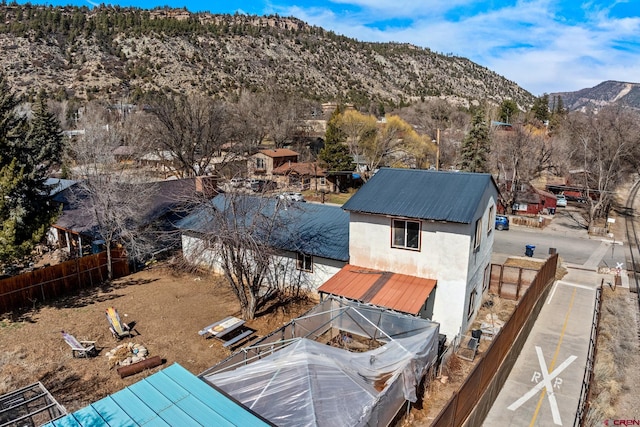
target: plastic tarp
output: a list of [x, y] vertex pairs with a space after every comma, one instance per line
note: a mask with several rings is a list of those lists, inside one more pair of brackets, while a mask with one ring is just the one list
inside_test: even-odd
[[202, 375], [204, 379], [222, 389], [247, 407], [279, 426], [351, 426], [386, 425], [406, 400], [415, 402], [417, 385], [437, 356], [438, 324], [422, 319], [354, 303], [332, 301], [328, 310], [326, 300], [323, 309], [298, 319], [297, 330], [311, 330], [311, 324], [321, 318], [330, 321], [320, 324], [322, 330], [339, 330], [340, 334], [349, 333], [375, 339], [384, 345], [368, 351], [352, 352], [302, 337], [293, 338], [288, 345], [236, 368]]

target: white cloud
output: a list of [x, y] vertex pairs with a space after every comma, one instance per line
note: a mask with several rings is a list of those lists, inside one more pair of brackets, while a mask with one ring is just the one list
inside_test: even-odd
[[[469, 0], [453, 0], [446, 2], [434, 0], [423, 2], [404, 0], [333, 0], [337, 6], [332, 9], [317, 7], [310, 8], [294, 7], [279, 8], [278, 13], [295, 16], [311, 24], [364, 41], [389, 41], [406, 42], [429, 48], [433, 51], [466, 57], [510, 79], [536, 95], [546, 92], [571, 91], [593, 86], [605, 80], [637, 81], [640, 69], [638, 58], [640, 51], [640, 17], [614, 19], [608, 14], [613, 6], [609, 3], [604, 7], [592, 2], [579, 5], [571, 1], [563, 12], [561, 2], [549, 0], [517, 0], [503, 7], [499, 1], [483, 3], [488, 9], [470, 15], [467, 7], [473, 8]], [[410, 24], [404, 27], [392, 26], [377, 28], [387, 18], [411, 18]], [[339, 5], [356, 5], [363, 9], [358, 12], [349, 12]], [[566, 10], [576, 14], [565, 17]]]

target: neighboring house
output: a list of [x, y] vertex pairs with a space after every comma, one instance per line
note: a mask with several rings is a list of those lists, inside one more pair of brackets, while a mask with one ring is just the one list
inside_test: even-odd
[[[473, 321], [489, 283], [490, 262], [493, 244], [496, 208], [498, 201], [498, 189], [491, 175], [470, 173], [382, 168], [342, 207], [350, 214], [349, 237], [349, 265], [320, 288], [320, 292], [346, 297], [429, 318], [441, 324], [441, 331], [450, 339], [464, 332]], [[360, 291], [353, 290], [357, 286], [361, 287]]]
[[[519, 187], [515, 195], [512, 208], [513, 214], [526, 215], [537, 215], [543, 213], [554, 213], [557, 206], [557, 197], [550, 192], [539, 189], [528, 183], [524, 183], [517, 186]], [[505, 213], [505, 210], [501, 204], [498, 208], [498, 213]], [[511, 191], [511, 183], [506, 184], [507, 191]]]
[[355, 166], [355, 171], [358, 173], [364, 173], [369, 172], [368, 162], [367, 162], [365, 157], [362, 155], [353, 155], [353, 162]]
[[122, 145], [113, 150], [113, 154], [116, 161], [123, 163], [127, 163], [135, 161], [137, 151], [135, 147]]
[[49, 197], [54, 197], [61, 192], [75, 185], [78, 181], [74, 180], [57, 178], [48, 178], [45, 180], [45, 184], [49, 189]]
[[274, 169], [272, 173], [279, 187], [300, 190], [314, 189], [320, 191], [326, 190], [328, 186], [325, 169], [318, 166], [317, 163], [307, 162], [302, 163], [286, 163]]
[[[179, 180], [171, 180], [140, 184], [144, 189], [140, 193], [151, 191], [151, 198], [144, 202], [140, 200], [140, 208], [143, 219], [142, 227], [152, 227], [159, 232], [155, 247], [159, 251], [166, 249], [171, 243], [162, 237], [171, 235], [165, 232], [173, 230], [173, 224], [186, 215], [188, 210], [188, 205], [193, 203], [195, 198], [200, 194], [205, 197], [212, 197], [216, 192], [216, 182], [214, 177], [199, 177]], [[48, 233], [48, 240], [50, 244], [67, 250], [74, 257], [80, 257], [98, 250], [101, 239], [100, 227], [87, 202], [88, 195], [80, 186], [72, 185], [53, 196], [52, 200], [61, 205], [62, 211], [55, 224], [53, 224]]]
[[[232, 203], [241, 203], [249, 206], [238, 208], [234, 206], [234, 216], [241, 210], [243, 218], [239, 221], [252, 222], [252, 215], [278, 215], [277, 224], [278, 230], [270, 237], [276, 250], [268, 280], [298, 284], [313, 291], [345, 266], [349, 258], [349, 214], [337, 206], [297, 202], [291, 202], [252, 196], [229, 196], [221, 193], [212, 200], [213, 208], [219, 212], [232, 211], [230, 207]], [[218, 252], [207, 242], [216, 232], [216, 224], [208, 207], [204, 208], [179, 221], [178, 226], [182, 231], [182, 246], [184, 259], [191, 264], [211, 269], [218, 273], [222, 273]], [[242, 200], [232, 198], [242, 197]]]
[[179, 170], [182, 166], [174, 153], [169, 150], [155, 150], [157, 151], [148, 152], [142, 155], [138, 160], [138, 165], [148, 167], [162, 174], [166, 177], [172, 176], [176, 170]]
[[266, 179], [273, 179], [273, 170], [285, 164], [292, 163], [297, 163], [299, 154], [291, 149], [278, 148], [280, 149], [266, 149], [260, 150], [249, 158], [247, 165], [248, 175], [253, 178]]

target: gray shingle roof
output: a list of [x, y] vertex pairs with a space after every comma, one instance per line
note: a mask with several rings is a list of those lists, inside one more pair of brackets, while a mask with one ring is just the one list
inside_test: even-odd
[[[221, 193], [212, 200], [213, 206], [220, 211], [229, 209], [229, 197], [235, 197], [236, 212], [244, 212], [245, 217], [236, 221], [237, 225], [250, 227], [254, 222], [252, 216], [259, 215], [271, 217], [277, 209], [279, 230], [270, 237], [272, 246], [277, 248], [346, 262], [349, 258], [349, 214], [339, 207], [312, 203], [294, 202], [287, 202], [286, 209], [283, 201], [275, 198], [265, 199], [260, 197], [241, 195], [229, 196]], [[215, 233], [216, 224], [214, 216], [208, 208], [202, 208], [178, 222], [177, 227], [185, 232], [204, 233]]]
[[480, 202], [487, 187], [492, 186], [498, 191], [491, 174], [423, 170], [382, 168], [342, 207], [347, 211], [460, 223], [471, 223]]

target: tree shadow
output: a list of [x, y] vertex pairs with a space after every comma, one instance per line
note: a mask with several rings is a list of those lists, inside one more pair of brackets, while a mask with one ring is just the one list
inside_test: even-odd
[[294, 295], [284, 295], [280, 294], [264, 302], [264, 304], [256, 310], [256, 318], [279, 313], [286, 314], [290, 311], [290, 309], [298, 304], [308, 302], [309, 298], [306, 294]]
[[108, 301], [116, 300], [124, 295], [117, 293], [118, 290], [133, 286], [145, 285], [156, 281], [159, 279], [127, 279], [114, 282], [106, 282], [91, 288], [80, 289], [70, 294], [60, 296], [54, 299], [43, 301], [34, 301], [32, 307], [26, 307], [7, 312], [1, 316], [13, 322], [18, 322], [37, 323], [35, 316], [39, 313], [42, 308], [49, 307], [57, 309], [71, 309], [80, 308]]
[[[562, 225], [563, 227], [575, 230], [585, 230], [588, 228], [587, 223], [584, 218], [579, 212], [571, 211], [562, 211], [561, 216], [565, 220]], [[558, 211], [556, 211], [556, 215], [558, 215]]]

